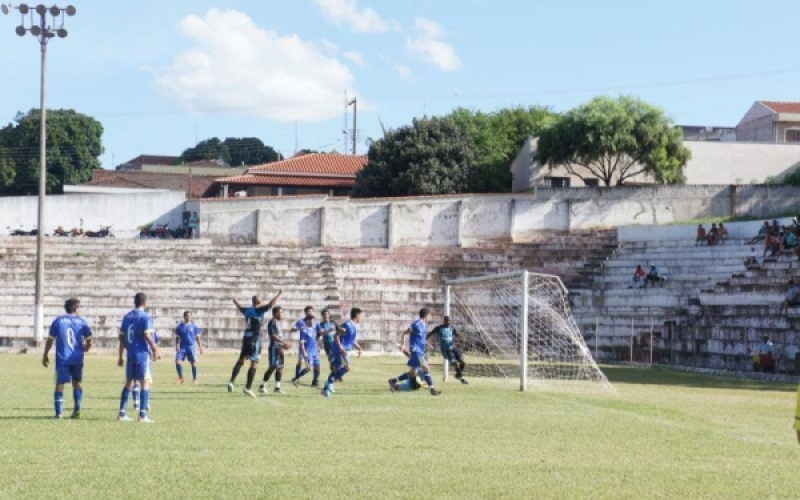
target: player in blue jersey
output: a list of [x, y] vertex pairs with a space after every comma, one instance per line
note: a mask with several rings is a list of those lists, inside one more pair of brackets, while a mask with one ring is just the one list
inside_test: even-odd
[[338, 327], [338, 326], [330, 317], [330, 311], [327, 309], [323, 309], [321, 313], [322, 317], [322, 321], [318, 322], [316, 326], [317, 338], [316, 337], [318, 347], [321, 341], [332, 372], [332, 354], [333, 344]]
[[272, 313], [272, 318], [269, 322], [267, 328], [269, 339], [268, 354], [269, 352], [269, 366], [263, 377], [262, 383], [260, 385], [259, 392], [263, 394], [267, 393], [267, 385], [269, 380], [274, 373], [275, 376], [275, 387], [274, 392], [280, 394], [284, 394], [281, 387], [282, 375], [285, 360], [284, 357], [285, 350], [289, 348], [290, 344], [284, 341], [281, 323], [283, 316], [283, 309], [280, 307], [274, 307]]
[[252, 390], [252, 385], [258, 365], [262, 348], [261, 345], [262, 327], [265, 313], [272, 309], [282, 294], [280, 290], [268, 304], [263, 304], [258, 296], [253, 296], [251, 300], [253, 306], [246, 308], [241, 306], [237, 300], [232, 300], [245, 319], [245, 330], [239, 357], [232, 371], [232, 375], [228, 384], [228, 392], [233, 392], [235, 381], [246, 360], [250, 360], [250, 367], [247, 373], [247, 383], [244, 390], [245, 394], [251, 397], [256, 397]]
[[319, 383], [320, 369], [321, 365], [319, 351], [317, 343], [317, 334], [314, 323], [313, 308], [306, 312], [306, 316], [303, 320], [303, 324], [300, 330], [300, 337], [298, 351], [298, 363], [304, 363], [306, 366], [299, 370], [296, 375], [291, 382], [297, 387], [300, 379], [313, 369], [312, 387], [318, 387]]
[[450, 323], [450, 316], [445, 316], [442, 324], [438, 326], [426, 336], [429, 340], [433, 335], [439, 338], [440, 347], [440, 351], [444, 359], [449, 363], [454, 366], [456, 373], [456, 377], [462, 384], [467, 385], [467, 380], [463, 378], [463, 372], [466, 365], [463, 359], [463, 355], [456, 346], [459, 335]]
[[322, 391], [322, 395], [329, 398], [331, 393], [335, 392], [334, 386], [334, 382], [341, 381], [350, 370], [349, 352], [353, 349], [357, 349], [359, 358], [362, 353], [362, 349], [357, 340], [358, 326], [361, 321], [362, 310], [358, 308], [352, 308], [350, 312], [350, 319], [344, 323], [337, 329], [332, 348], [332, 355], [333, 359], [331, 368], [331, 372]]
[[83, 394], [82, 383], [82, 378], [84, 363], [84, 353], [91, 349], [92, 341], [92, 332], [86, 320], [77, 314], [80, 303], [79, 299], [71, 298], [66, 301], [64, 306], [66, 314], [55, 319], [51, 325], [48, 338], [45, 345], [42, 363], [45, 367], [49, 367], [49, 352], [54, 343], [56, 348], [56, 385], [54, 394], [55, 418], [61, 419], [63, 415], [63, 408], [64, 398], [63, 393], [65, 384], [71, 382], [73, 388], [74, 408], [71, 418], [76, 419], [80, 418], [81, 407]]
[[[135, 295], [134, 300], [135, 309], [131, 310], [123, 319], [120, 330], [120, 340], [118, 365], [126, 367], [126, 383], [121, 394], [120, 407], [118, 421], [131, 421], [126, 412], [128, 400], [135, 383], [139, 383], [141, 390], [138, 421], [144, 423], [154, 423], [148, 416], [151, 378], [150, 373], [150, 361], [160, 359], [160, 351], [153, 337], [155, 331], [152, 319], [145, 309], [147, 305], [147, 298], [144, 293], [140, 292]], [[127, 360], [123, 360], [123, 353], [127, 349]]]
[[[393, 391], [397, 389], [398, 383], [404, 383], [409, 377], [416, 378], [421, 369], [423, 377], [429, 387], [431, 395], [436, 396], [442, 393], [435, 387], [425, 355], [427, 344], [427, 323], [429, 314], [427, 309], [423, 308], [419, 312], [419, 319], [413, 322], [411, 326], [402, 334], [401, 341], [403, 348], [403, 352], [408, 355], [408, 364], [410, 371], [395, 378], [389, 380], [389, 386]], [[405, 337], [408, 336], [408, 349], [405, 345]]]
[[201, 342], [201, 330], [192, 322], [192, 313], [189, 311], [184, 311], [183, 316], [184, 321], [177, 326], [175, 333], [176, 363], [176, 369], [178, 376], [178, 383], [183, 384], [184, 382], [182, 362], [187, 359], [190, 363], [192, 368], [193, 384], [197, 384], [197, 365], [198, 353], [203, 354], [203, 348]]
[[[309, 305], [304, 308], [304, 316], [296, 322], [290, 331], [290, 334], [296, 332], [302, 332], [307, 325], [313, 326], [313, 320], [315, 319], [314, 312], [314, 307]], [[297, 380], [299, 380], [305, 359], [300, 350], [298, 350], [298, 357], [295, 369], [295, 375], [291, 382], [297, 387]], [[300, 338], [300, 343], [302, 344], [302, 338]], [[302, 345], [299, 348], [302, 349]]]

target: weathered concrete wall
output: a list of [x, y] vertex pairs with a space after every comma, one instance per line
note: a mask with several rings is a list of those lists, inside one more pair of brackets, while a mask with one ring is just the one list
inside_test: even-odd
[[[132, 237], [138, 234], [140, 226], [153, 222], [162, 224], [169, 223], [171, 227], [177, 227], [181, 222], [185, 199], [184, 192], [155, 192], [151, 193], [50, 195], [45, 199], [45, 232], [50, 233], [60, 225], [68, 229], [80, 226], [80, 219], [84, 219], [84, 228], [88, 230], [97, 230], [102, 225], [113, 225], [112, 230], [117, 237]], [[37, 225], [38, 197], [0, 197], [0, 228], [10, 227], [14, 229], [21, 227], [29, 230]]]
[[257, 236], [257, 244], [271, 246], [297, 246], [304, 247], [317, 246], [321, 244], [323, 208], [308, 207], [304, 208], [289, 208], [271, 207], [270, 209], [258, 209], [257, 225], [258, 229]]
[[468, 199], [461, 202], [460, 213], [461, 218], [459, 228], [461, 244], [465, 246], [471, 246], [483, 242], [495, 242], [510, 241], [512, 237], [512, 218], [513, 200], [504, 199], [496, 200], [474, 199]]
[[459, 242], [459, 221], [460, 201], [451, 199], [441, 200], [431, 198], [414, 202], [405, 202], [392, 204], [392, 211], [391, 246], [457, 246]]
[[388, 246], [389, 230], [389, 204], [376, 205], [331, 204], [325, 207], [324, 218], [324, 245], [338, 247], [377, 247], [384, 248]]
[[569, 203], [555, 201], [538, 201], [530, 199], [514, 199], [513, 204], [512, 236], [515, 242], [522, 242], [533, 238], [542, 231], [556, 231], [560, 232], [567, 231], [570, 225]]

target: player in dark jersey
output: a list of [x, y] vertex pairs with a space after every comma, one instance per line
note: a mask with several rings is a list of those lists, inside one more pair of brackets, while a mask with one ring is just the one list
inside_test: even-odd
[[445, 316], [442, 324], [438, 326], [426, 336], [429, 340], [433, 335], [439, 338], [440, 347], [440, 351], [444, 359], [454, 366], [456, 373], [456, 377], [462, 384], [467, 385], [467, 380], [463, 378], [463, 372], [466, 366], [461, 352], [456, 348], [456, 341], [460, 336], [450, 323], [450, 316]]
[[55, 416], [56, 420], [62, 418], [64, 397], [63, 396], [64, 385], [71, 382], [73, 388], [74, 408], [71, 418], [75, 419], [80, 418], [81, 406], [83, 394], [82, 379], [85, 352], [90, 350], [92, 343], [92, 332], [86, 320], [77, 314], [80, 303], [79, 299], [71, 298], [65, 302], [65, 314], [55, 319], [51, 325], [43, 356], [42, 363], [47, 368], [49, 364], [49, 352], [55, 342], [56, 349], [56, 385], [54, 394]]
[[275, 374], [275, 387], [274, 392], [280, 394], [284, 393], [281, 388], [282, 373], [284, 365], [284, 350], [289, 347], [283, 338], [283, 334], [280, 323], [283, 317], [282, 315], [283, 311], [281, 307], [274, 307], [272, 313], [272, 319], [268, 322], [269, 348], [269, 367], [264, 376], [259, 388], [259, 392], [263, 394], [267, 394], [267, 384], [272, 375]]
[[232, 392], [235, 388], [234, 384], [237, 377], [246, 360], [251, 362], [247, 375], [247, 383], [243, 393], [251, 397], [256, 397], [252, 390], [252, 385], [260, 358], [261, 348], [261, 330], [265, 313], [271, 309], [280, 298], [283, 291], [279, 291], [275, 297], [266, 305], [262, 304], [261, 299], [257, 296], [252, 296], [252, 306], [247, 308], [241, 306], [237, 300], [233, 301], [238, 310], [245, 316], [245, 329], [240, 354], [232, 372], [231, 378], [228, 384], [228, 392]]
[[322, 315], [322, 321], [318, 322], [316, 326], [317, 338], [317, 345], [320, 346], [320, 337], [322, 340], [322, 345], [332, 371], [333, 353], [333, 345], [338, 327], [338, 326], [330, 317], [330, 311], [327, 309], [323, 309], [321, 313]]

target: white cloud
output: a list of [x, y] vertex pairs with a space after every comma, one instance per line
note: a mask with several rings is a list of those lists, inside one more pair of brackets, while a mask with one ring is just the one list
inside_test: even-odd
[[323, 46], [329, 53], [333, 54], [337, 54], [339, 50], [338, 46], [334, 43], [329, 40], [323, 38], [321, 42]]
[[362, 67], [366, 66], [366, 61], [363, 56], [363, 55], [358, 52], [352, 51], [344, 53], [344, 57], [359, 66]]
[[384, 33], [392, 29], [397, 29], [396, 23], [384, 20], [377, 12], [370, 8], [359, 9], [358, 0], [314, 0], [314, 4], [320, 9], [325, 18], [337, 26], [347, 26], [352, 32], [359, 33]]
[[414, 35], [406, 40], [405, 47], [409, 52], [434, 65], [443, 71], [449, 72], [457, 70], [461, 67], [461, 62], [453, 46], [441, 40], [444, 36], [445, 32], [441, 25], [429, 19], [423, 18], [417, 18], [415, 21], [415, 31]]
[[408, 80], [412, 78], [413, 74], [413, 72], [411, 68], [407, 66], [401, 65], [395, 65], [394, 69], [397, 71], [397, 72], [403, 79]]
[[342, 89], [352, 89], [354, 78], [347, 66], [338, 60], [323, 54], [317, 46], [294, 35], [282, 36], [272, 31], [259, 28], [246, 14], [232, 10], [224, 11], [215, 8], [208, 11], [205, 17], [189, 16], [183, 19], [178, 26], [179, 31], [194, 43], [190, 49], [177, 55], [169, 66], [160, 70], [154, 83], [158, 90], [190, 111], [216, 111], [241, 113], [277, 121], [321, 121], [341, 115]]

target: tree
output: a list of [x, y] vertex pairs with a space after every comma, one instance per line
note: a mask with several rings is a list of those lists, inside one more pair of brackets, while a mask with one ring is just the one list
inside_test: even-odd
[[510, 166], [526, 139], [537, 135], [554, 120], [555, 116], [547, 107], [531, 106], [504, 108], [491, 113], [487, 113], [459, 108], [446, 116], [452, 119], [468, 134], [475, 147], [478, 159], [479, 169], [471, 187], [472, 192], [509, 192], [511, 188], [511, 177]]
[[682, 132], [671, 123], [662, 110], [635, 98], [624, 96], [619, 98], [599, 97], [562, 115], [550, 126], [545, 128], [538, 137], [537, 160], [541, 165], [562, 166], [568, 172], [584, 180], [598, 178], [607, 186], [623, 184], [627, 181], [640, 175], [647, 175], [658, 183], [671, 184], [685, 183], [684, 167], [692, 155], [683, 145]]
[[284, 158], [274, 148], [265, 145], [259, 138], [226, 138], [222, 144], [228, 149], [230, 156], [230, 165], [235, 166], [248, 165], [258, 165], [282, 160]]
[[231, 162], [230, 152], [219, 138], [215, 137], [198, 142], [196, 146], [187, 149], [180, 155], [180, 163], [188, 163], [206, 160], [221, 160], [230, 166]]
[[413, 120], [412, 125], [387, 132], [383, 138], [373, 142], [368, 150], [368, 163], [358, 175], [354, 197], [371, 197], [445, 194], [468, 192], [477, 172], [478, 165], [475, 151], [470, 136], [451, 118], [432, 117]]
[[[101, 123], [95, 119], [72, 110], [47, 110], [47, 169], [46, 188], [49, 193], [62, 193], [64, 184], [80, 184], [91, 179], [93, 170], [101, 167], [99, 157], [103, 152], [102, 140], [103, 128]], [[39, 141], [40, 111], [34, 108], [27, 113], [18, 113], [13, 122], [0, 130], [0, 191], [4, 194], [38, 194], [39, 170]]]

